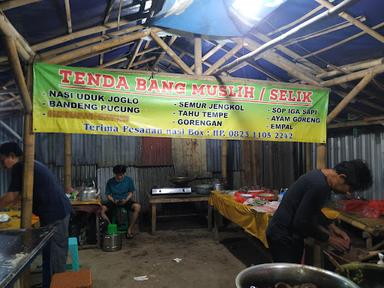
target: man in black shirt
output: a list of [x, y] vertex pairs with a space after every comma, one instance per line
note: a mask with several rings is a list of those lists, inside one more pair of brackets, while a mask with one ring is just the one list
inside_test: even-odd
[[325, 242], [338, 250], [344, 251], [348, 249], [350, 244], [350, 239], [346, 233], [333, 224], [326, 223], [325, 218], [321, 210], [329, 199], [332, 189], [335, 193], [348, 194], [355, 190], [364, 190], [368, 188], [372, 185], [372, 178], [370, 170], [362, 160], [353, 160], [339, 163], [332, 169], [313, 170], [302, 176], [294, 183], [290, 186], [287, 192], [270, 222], [267, 229], [267, 239], [274, 262], [300, 263], [303, 253], [305, 237], [312, 237], [320, 241]]
[[[71, 205], [64, 192], [64, 190], [55, 177], [46, 166], [35, 160], [34, 165], [33, 198], [33, 213], [40, 217], [40, 226], [51, 226], [54, 230], [54, 234], [51, 240], [43, 249], [43, 288], [49, 288], [51, 276], [55, 273], [64, 272], [65, 270], [68, 246], [68, 226], [71, 209]], [[17, 143], [10, 142], [0, 145], [0, 160], [3, 167], [7, 169], [11, 169], [11, 182], [8, 189], [8, 192], [0, 197], [0, 209], [13, 204], [18, 201], [21, 195], [23, 179], [23, 152]]]

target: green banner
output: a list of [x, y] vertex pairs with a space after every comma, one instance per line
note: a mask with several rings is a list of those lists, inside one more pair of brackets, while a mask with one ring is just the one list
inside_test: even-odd
[[326, 123], [329, 90], [317, 87], [231, 78], [216, 79], [211, 77], [205, 79], [183, 75], [139, 73], [132, 74], [127, 72], [53, 65], [39, 63], [34, 65], [33, 116], [33, 128], [35, 132], [50, 132], [136, 136], [188, 138], [253, 140], [326, 143]]

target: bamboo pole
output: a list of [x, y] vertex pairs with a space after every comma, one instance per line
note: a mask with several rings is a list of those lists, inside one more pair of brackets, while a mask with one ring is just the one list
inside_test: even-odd
[[[315, 77], [310, 73], [301, 68], [297, 65], [291, 62], [278, 54], [271, 51], [267, 51], [262, 54], [262, 58], [284, 70], [293, 76], [310, 84], [318, 85], [319, 83]], [[255, 50], [262, 45], [251, 39], [247, 38], [244, 41], [244, 45], [247, 49], [251, 49]]]
[[65, 192], [69, 191], [72, 186], [72, 135], [70, 134], [64, 134], [64, 182]]
[[300, 24], [283, 34], [262, 45], [257, 49], [239, 58], [220, 68], [217, 72], [218, 73], [225, 71], [248, 59], [252, 58], [274, 47], [298, 32], [303, 29], [319, 21], [336, 13], [338, 13], [353, 1], [356, 0], [345, 0], [339, 4], [331, 9], [315, 16], [312, 18]]
[[167, 53], [186, 74], [192, 75], [194, 74], [193, 72], [173, 50], [159, 37], [155, 31], [152, 31], [150, 34], [154, 41]]
[[35, 56], [35, 53], [24, 38], [22, 37], [9, 21], [5, 15], [1, 10], [0, 13], [0, 29], [6, 37], [11, 37], [15, 39], [15, 44], [17, 48], [17, 50], [20, 54], [21, 57], [28, 62], [29, 60]]
[[201, 75], [202, 73], [202, 45], [201, 38], [199, 37], [195, 37], [194, 40], [194, 47], [195, 59], [194, 57], [195, 73], [197, 75]]
[[147, 58], [136, 62], [130, 67], [133, 67], [138, 66], [152, 61], [156, 59], [157, 57], [155, 56], [154, 56]]
[[26, 114], [30, 114], [32, 110], [32, 107], [31, 98], [29, 94], [28, 89], [26, 85], [23, 73], [20, 62], [19, 61], [17, 50], [15, 45], [15, 41], [13, 38], [5, 36], [4, 39], [5, 44], [8, 55], [8, 58], [15, 76], [15, 80], [21, 94], [24, 107], [24, 110]]
[[[93, 27], [82, 30], [69, 34], [62, 36], [43, 42], [33, 45], [32, 48], [36, 51], [42, 50], [47, 48], [61, 44], [79, 38], [97, 33], [98, 33], [111, 29], [116, 28], [118, 24], [117, 21]], [[138, 26], [130, 27], [137, 30], [143, 28], [143, 26]], [[127, 20], [124, 24], [128, 24]]]
[[137, 32], [124, 36], [106, 41], [100, 44], [94, 45], [90, 47], [84, 47], [77, 50], [62, 54], [47, 60], [48, 63], [55, 64], [59, 64], [65, 62], [69, 62], [75, 59], [82, 57], [99, 53], [111, 48], [122, 45], [129, 42], [148, 36], [150, 34], [151, 28], [143, 31]]
[[[320, 73], [325, 72], [325, 70], [309, 61], [305, 59], [299, 62], [301, 63], [299, 64], [304, 65], [306, 69], [310, 69], [316, 72], [316, 73]], [[292, 58], [296, 58], [300, 57], [300, 55], [287, 48], [280, 44], [275, 47], [278, 51], [279, 50], [285, 54]], [[272, 39], [258, 31], [254, 31], [252, 34], [264, 42], [268, 42], [272, 40]]]
[[204, 74], [205, 75], [210, 75], [216, 72], [221, 65], [222, 65], [232, 57], [243, 47], [243, 43], [237, 43], [235, 47], [234, 47], [225, 55], [213, 64]]
[[296, 25], [304, 20], [308, 19], [310, 17], [315, 14], [323, 8], [321, 6], [317, 6], [317, 7], [307, 13], [301, 17], [290, 23], [275, 30], [266, 34], [269, 36], [273, 35], [281, 31], [286, 30], [291, 27]]
[[382, 64], [384, 64], [384, 58], [379, 58], [377, 59], [376, 59], [365, 61], [354, 63], [349, 64], [341, 66], [336, 70], [331, 71], [318, 74], [316, 77], [321, 78], [327, 78], [337, 76], [344, 73], [346, 74], [349, 73], [364, 69], [366, 69]]
[[[218, 44], [205, 54], [202, 58], [202, 63], [204, 62], [214, 54], [220, 50], [225, 46], [225, 43], [223, 42]], [[194, 63], [191, 67], [191, 69], [194, 69]], [[214, 44], [213, 42], [212, 44]]]
[[21, 6], [28, 5], [34, 3], [42, 1], [40, 0], [10, 0], [8, 1], [4, 1], [0, 3], [0, 10], [4, 11], [16, 8]]
[[326, 144], [317, 144], [316, 149], [317, 147], [317, 158], [316, 167], [317, 169], [321, 169], [326, 168], [327, 164], [327, 153]]
[[351, 121], [341, 122], [329, 125], [328, 124], [328, 129], [341, 128], [354, 127], [359, 126], [378, 125], [383, 125], [384, 123], [384, 116], [379, 116], [377, 117], [368, 117], [361, 120]]
[[71, 11], [70, 4], [69, 0], [64, 0], [65, 4], [66, 15], [67, 21], [68, 33], [71, 34], [72, 32], [72, 28]]
[[[363, 30], [362, 32], [356, 34], [337, 42], [331, 45], [325, 47], [321, 49], [296, 58], [293, 60], [298, 61], [302, 61], [302, 60], [319, 54], [324, 52], [335, 48], [336, 47], [351, 41], [357, 38], [366, 34]], [[378, 29], [384, 26], [384, 22], [383, 22], [371, 27], [374, 29]]]
[[337, 85], [351, 81], [362, 78], [368, 74], [376, 74], [384, 72], [384, 64], [381, 64], [374, 67], [364, 70], [352, 73], [348, 75], [343, 76], [329, 80], [320, 82], [320, 85], [328, 87], [332, 86]]
[[[382, 43], [384, 43], [384, 36], [381, 35], [369, 27], [345, 12], [340, 12], [338, 15], [342, 18], [354, 24], [354, 25], [362, 30], [368, 34]], [[333, 5], [327, 1], [323, 0], [314, 0], [317, 2], [328, 9], [334, 9], [336, 6]]]
[[24, 136], [23, 134], [24, 141], [24, 159], [23, 182], [22, 192], [21, 219], [21, 228], [30, 228], [32, 224], [32, 215], [33, 193], [33, 189], [34, 177], [33, 173], [34, 169], [35, 140], [35, 136], [32, 132], [32, 114], [24, 114]]
[[140, 39], [136, 44], [135, 50], [127, 67], [127, 69], [130, 69], [135, 60], [136, 57], [138, 52], [139, 52], [141, 46], [143, 41], [143, 39]]
[[358, 93], [362, 91], [365, 87], [372, 79], [375, 75], [376, 74], [370, 73], [369, 73], [356, 85], [348, 95], [344, 98], [343, 99], [329, 114], [327, 118], [327, 124], [329, 124], [346, 106], [351, 102], [354, 97], [358, 95]]

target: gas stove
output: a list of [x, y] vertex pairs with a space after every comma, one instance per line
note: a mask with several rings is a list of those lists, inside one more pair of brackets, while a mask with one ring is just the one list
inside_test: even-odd
[[192, 193], [192, 191], [191, 187], [168, 187], [164, 188], [153, 188], [151, 192], [152, 195], [161, 195], [178, 194], [188, 194]]

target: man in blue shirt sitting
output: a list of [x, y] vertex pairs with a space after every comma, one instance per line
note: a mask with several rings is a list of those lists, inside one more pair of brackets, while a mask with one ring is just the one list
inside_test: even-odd
[[132, 218], [129, 225], [126, 236], [128, 238], [133, 238], [134, 234], [134, 226], [139, 214], [141, 208], [140, 204], [133, 201], [132, 199], [133, 193], [135, 190], [134, 184], [132, 179], [125, 175], [126, 169], [125, 165], [116, 165], [113, 169], [114, 177], [108, 180], [105, 193], [108, 199], [107, 203], [103, 204], [101, 214], [101, 216], [109, 222], [111, 222], [106, 214], [107, 211], [112, 209], [116, 206], [125, 206], [128, 212], [132, 210]]

